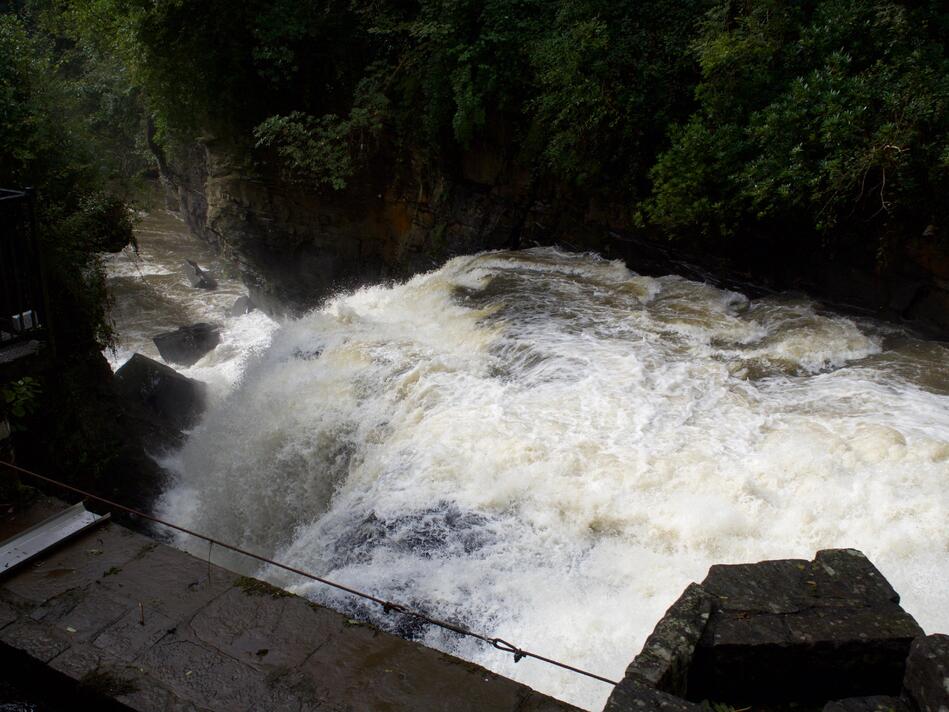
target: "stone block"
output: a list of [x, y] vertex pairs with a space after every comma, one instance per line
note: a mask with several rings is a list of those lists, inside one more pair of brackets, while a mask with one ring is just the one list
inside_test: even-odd
[[158, 611], [148, 609], [144, 616], [138, 606], [131, 606], [124, 616], [105, 629], [91, 642], [98, 651], [108, 651], [109, 655], [118, 661], [127, 663], [132, 661], [176, 627], [176, 621]]
[[127, 614], [130, 607], [127, 603], [113, 599], [106, 595], [98, 595], [100, 591], [84, 588], [67, 591], [34, 610], [31, 617], [55, 629], [68, 632], [72, 642], [83, 642], [92, 640], [103, 630]]
[[906, 696], [912, 700], [921, 712], [949, 712], [949, 635], [936, 634], [927, 636], [921, 636], [913, 641], [906, 664], [906, 670], [903, 683]]
[[715, 598], [712, 611], [690, 668], [688, 699], [712, 699], [739, 705], [785, 702], [817, 703], [850, 697], [899, 694], [909, 644], [922, 632], [915, 620], [898, 605], [899, 597], [875, 567], [856, 550], [820, 551], [812, 562], [796, 560], [772, 561], [745, 565], [713, 566], [701, 587]]
[[716, 598], [716, 607], [723, 611], [760, 612], [776, 614], [795, 612], [807, 607], [809, 595], [804, 584], [804, 574], [809, 562], [802, 560], [775, 560], [752, 564], [730, 565], [713, 565], [702, 585], [702, 589]]
[[278, 712], [299, 710], [299, 702], [285, 691], [268, 685], [265, 677], [257, 674], [247, 666], [179, 630], [164, 637], [141, 656], [136, 663], [151, 676], [159, 679], [176, 695], [190, 701], [199, 707], [217, 710], [233, 710], [266, 709]]
[[146, 539], [111, 523], [79, 536], [67, 546], [51, 550], [44, 558], [36, 560], [13, 572], [3, 583], [4, 589], [33, 604], [41, 604], [71, 589], [81, 588], [102, 580], [108, 572], [122, 566], [139, 554]]
[[12, 624], [0, 631], [0, 641], [10, 647], [24, 652], [33, 658], [41, 662], [48, 662], [70, 647], [69, 634], [65, 631], [60, 631], [32, 620], [26, 619]]
[[101, 585], [115, 597], [128, 602], [137, 607], [139, 603], [144, 605], [146, 622], [156, 613], [178, 620], [192, 615], [199, 609], [232, 587], [238, 578], [237, 574], [213, 565], [179, 550], [160, 545], [142, 536], [139, 555], [102, 580]]
[[301, 598], [287, 595], [278, 589], [272, 594], [266, 590], [252, 592], [236, 586], [200, 610], [190, 622], [191, 630], [197, 638], [226, 654], [257, 669], [268, 670], [277, 667], [298, 667], [319, 647], [328, 641], [332, 634], [332, 623], [323, 617], [316, 615], [310, 604]]
[[808, 563], [805, 580], [805, 584], [813, 588], [814, 603], [820, 605], [836, 605], [853, 606], [897, 604], [901, 601], [899, 596], [882, 574], [861, 552], [852, 549], [818, 551], [813, 562]]

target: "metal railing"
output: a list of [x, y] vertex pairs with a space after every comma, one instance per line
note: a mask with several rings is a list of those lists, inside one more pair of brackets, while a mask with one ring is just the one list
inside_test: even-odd
[[48, 318], [35, 218], [35, 194], [32, 189], [18, 190], [0, 189], [0, 346], [24, 339], [45, 338]]

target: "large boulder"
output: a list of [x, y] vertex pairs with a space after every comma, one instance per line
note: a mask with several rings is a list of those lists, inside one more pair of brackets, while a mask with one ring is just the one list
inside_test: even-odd
[[184, 270], [192, 287], [209, 290], [215, 290], [218, 285], [212, 274], [208, 271], [203, 269], [195, 262], [191, 260], [185, 260], [184, 266]]
[[193, 425], [204, 411], [207, 387], [204, 383], [185, 377], [169, 367], [137, 353], [115, 373], [113, 381], [117, 393], [128, 402], [144, 408], [164, 425], [177, 430], [182, 430]]
[[220, 332], [216, 325], [208, 323], [199, 323], [188, 326], [184, 326], [172, 332], [165, 332], [152, 338], [162, 358], [167, 362], [187, 366], [193, 365], [206, 354], [214, 349], [220, 342]]

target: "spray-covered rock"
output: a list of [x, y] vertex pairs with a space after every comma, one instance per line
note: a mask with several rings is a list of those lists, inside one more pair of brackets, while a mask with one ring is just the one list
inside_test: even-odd
[[119, 394], [127, 401], [143, 407], [169, 427], [180, 430], [192, 426], [204, 410], [206, 397], [206, 387], [204, 383], [185, 377], [169, 367], [137, 353], [115, 373], [114, 384]]

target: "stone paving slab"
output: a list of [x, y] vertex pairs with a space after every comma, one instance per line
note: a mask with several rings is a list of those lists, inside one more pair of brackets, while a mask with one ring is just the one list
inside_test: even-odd
[[81, 690], [97, 692], [133, 710], [197, 712], [251, 710], [274, 712], [390, 710], [492, 710], [518, 712], [561, 712], [577, 709], [467, 662], [348, 620], [345, 616], [251, 579], [247, 579], [110, 523], [62, 545], [47, 556], [0, 578], [0, 661], [26, 656], [42, 670], [81, 683]]

